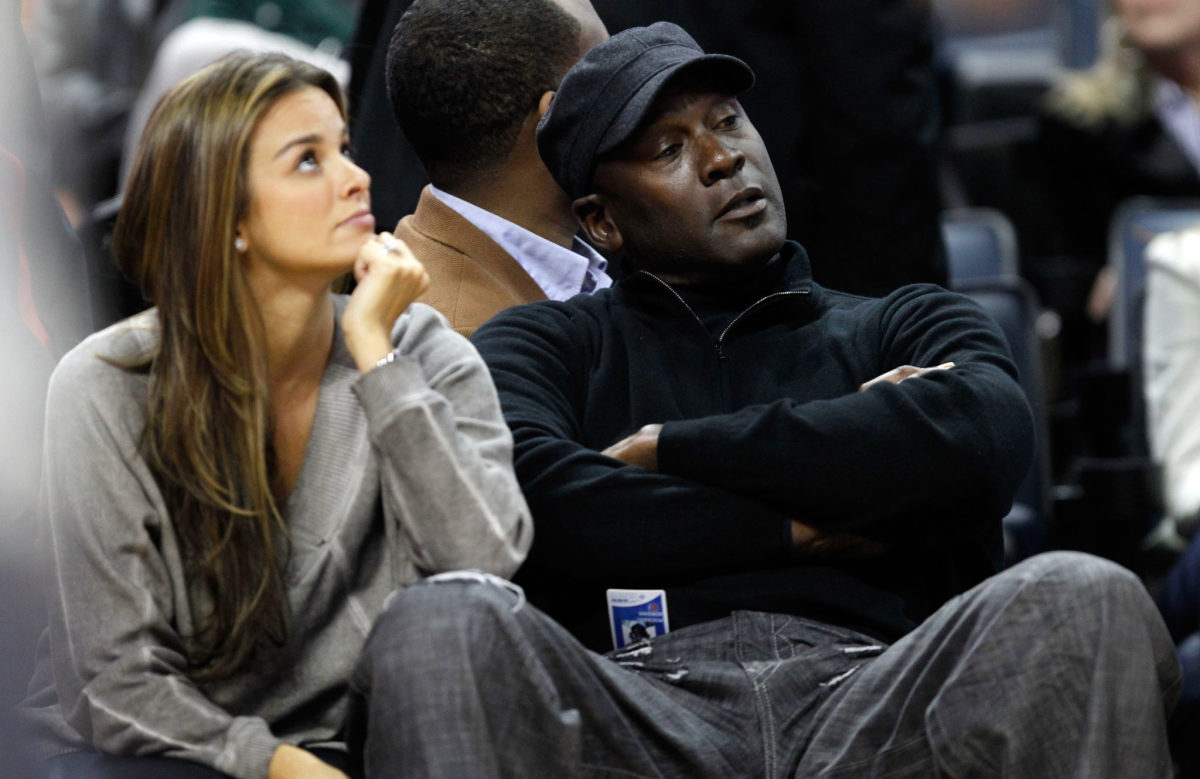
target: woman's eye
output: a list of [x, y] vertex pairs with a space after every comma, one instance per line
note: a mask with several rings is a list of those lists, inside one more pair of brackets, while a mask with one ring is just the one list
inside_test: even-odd
[[317, 166], [317, 158], [315, 152], [311, 150], [308, 150], [301, 155], [297, 162], [297, 169], [303, 171], [314, 170]]
[[343, 144], [341, 148], [341, 154], [346, 158], [353, 161], [354, 155], [349, 144]]

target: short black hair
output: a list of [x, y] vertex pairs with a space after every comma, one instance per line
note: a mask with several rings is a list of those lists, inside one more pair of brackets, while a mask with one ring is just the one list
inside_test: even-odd
[[512, 149], [521, 126], [544, 92], [556, 89], [562, 77], [579, 55], [580, 22], [550, 0], [416, 0], [400, 19], [390, 41], [386, 70], [388, 96], [397, 122], [436, 185], [446, 187], [483, 175], [501, 165]]

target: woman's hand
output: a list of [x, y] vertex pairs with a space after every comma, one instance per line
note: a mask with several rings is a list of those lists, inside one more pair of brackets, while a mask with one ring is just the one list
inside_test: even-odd
[[347, 345], [360, 371], [366, 373], [392, 350], [391, 331], [396, 320], [413, 301], [426, 290], [429, 284], [428, 274], [403, 241], [389, 233], [384, 232], [367, 241], [360, 250], [353, 269], [357, 284], [343, 315], [342, 326]]
[[282, 744], [274, 752], [269, 767], [268, 779], [348, 779], [346, 774], [324, 762], [306, 750], [292, 745]]

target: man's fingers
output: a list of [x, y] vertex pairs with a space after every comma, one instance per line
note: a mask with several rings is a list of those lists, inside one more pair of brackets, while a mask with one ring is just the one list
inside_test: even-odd
[[799, 548], [816, 540], [820, 534], [816, 529], [797, 520], [791, 520], [791, 531], [793, 547]]
[[922, 376], [932, 372], [948, 370], [954, 366], [953, 362], [948, 362], [939, 365], [917, 369], [900, 379], [897, 383], [916, 376]]
[[934, 371], [948, 370], [954, 367], [954, 362], [947, 362], [939, 365], [922, 368], [910, 365], [903, 365], [893, 369], [860, 385], [859, 392], [864, 391], [875, 385], [885, 382], [897, 384], [915, 376], [921, 376]]
[[864, 391], [875, 385], [885, 382], [898, 384], [918, 369], [910, 365], [903, 365], [884, 373], [860, 385], [859, 391]]

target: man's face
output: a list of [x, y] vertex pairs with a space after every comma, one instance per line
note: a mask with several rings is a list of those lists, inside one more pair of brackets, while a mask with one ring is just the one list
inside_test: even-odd
[[637, 266], [677, 282], [715, 280], [748, 265], [764, 262], [778, 252], [786, 236], [786, 218], [778, 181], [765, 146], [736, 99], [727, 93], [685, 86], [665, 92], [657, 102], [649, 120], [634, 137], [597, 166], [594, 182], [621, 246], [601, 248], [627, 248]]

